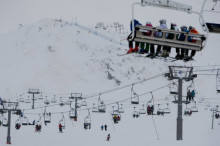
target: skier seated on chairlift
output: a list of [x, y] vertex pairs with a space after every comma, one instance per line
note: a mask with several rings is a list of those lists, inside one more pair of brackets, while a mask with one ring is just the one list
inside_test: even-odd
[[41, 124], [36, 124], [35, 128], [35, 132], [41, 132]]
[[150, 115], [151, 115], [151, 111], [152, 113], [151, 108], [148, 104], [147, 110], [147, 114]]
[[[140, 54], [148, 53], [151, 48], [150, 54], [149, 54], [145, 57], [149, 57], [153, 56], [154, 52], [154, 45], [152, 44], [142, 42], [140, 45], [140, 48], [138, 52]], [[142, 32], [143, 35], [147, 36], [151, 36], [152, 32], [151, 30], [147, 30], [146, 32]], [[153, 27], [151, 23], [152, 22], [146, 22], [146, 26], [151, 27]]]
[[216, 120], [217, 119], [220, 117], [220, 116], [217, 112], [215, 115]]
[[195, 93], [194, 89], [193, 91], [192, 89], [191, 96], [191, 98], [194, 102]]
[[114, 123], [118, 123], [118, 120], [117, 115], [114, 115], [113, 118]]
[[187, 95], [186, 100], [189, 101], [191, 100], [191, 93], [189, 89], [187, 92]]
[[58, 127], [59, 127], [59, 132], [62, 133], [62, 124], [60, 123]]
[[[133, 50], [133, 41], [128, 40], [131, 39], [132, 35], [132, 30], [133, 30], [132, 26], [133, 28], [132, 24], [132, 20], [130, 23], [130, 28], [131, 32], [127, 38], [127, 39], [129, 43], [129, 49], [127, 53], [138, 52], [138, 50], [139, 42], [135, 42], [135, 47]], [[134, 19], [134, 27], [136, 27], [138, 25], [142, 25], [138, 20]]]
[[[166, 20], [164, 19], [162, 19], [159, 21], [160, 25], [158, 28], [161, 29], [159, 28], [164, 29], [169, 29], [167, 27]], [[167, 46], [163, 46], [163, 52], [162, 51], [161, 57], [168, 57], [170, 53], [169, 51], [168, 53], [168, 47]], [[156, 31], [158, 32], [155, 32], [154, 36], [160, 38], [162, 38], [163, 34], [161, 31]], [[157, 48], [156, 53], [156, 57], [157, 55], [158, 57], [161, 52], [161, 48], [162, 46], [160, 45], [158, 45]], [[165, 38], [169, 37], [168, 36], [167, 32], [165, 35]]]
[[18, 131], [20, 129], [21, 125], [22, 124], [16, 123], [15, 127]]
[[2, 121], [0, 119], [0, 127], [2, 125]]

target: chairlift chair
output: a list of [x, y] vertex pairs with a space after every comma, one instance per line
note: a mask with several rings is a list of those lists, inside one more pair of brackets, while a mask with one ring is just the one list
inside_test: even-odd
[[[162, 29], [160, 28], [154, 28], [147, 26], [141, 26], [139, 25], [135, 27], [135, 29], [132, 29], [132, 36], [130, 39], [130, 41], [138, 42], [142, 42], [152, 44], [164, 46], [168, 46], [174, 48], [182, 48], [191, 50], [200, 51], [205, 47], [206, 39], [208, 35], [208, 31], [206, 31], [206, 35], [200, 34], [188, 33], [179, 31]], [[137, 2], [132, 5], [132, 28], [134, 28], [134, 8], [135, 5], [148, 6], [152, 6], [161, 8], [165, 8], [175, 10], [186, 12], [190, 14], [193, 13], [198, 14], [200, 19], [200, 24], [204, 31], [207, 30], [207, 26], [203, 17], [200, 13], [192, 11], [192, 7], [190, 6], [169, 0], [141, 0], [141, 4]], [[185, 41], [181, 41], [177, 39], [177, 35], [185, 35]], [[167, 39], [166, 36], [167, 33], [171, 33], [175, 35], [173, 39]], [[162, 31], [162, 37], [159, 38], [154, 36], [155, 33], [160, 31], [161, 33]], [[188, 39], [186, 38], [191, 37], [197, 41], [195, 42], [191, 42], [187, 41]], [[145, 33], [150, 31], [151, 33], [148, 37]]]
[[146, 112], [144, 104], [143, 105], [142, 104], [143, 108], [139, 109], [139, 114], [146, 114]]
[[100, 93], [98, 101], [98, 111], [102, 113], [105, 113], [106, 111], [106, 107], [103, 101], [102, 102], [100, 98], [101, 94]]
[[59, 104], [61, 107], [65, 105], [64, 100], [63, 102], [62, 97], [60, 97], [60, 101]]
[[92, 112], [99, 112], [98, 108], [95, 104], [94, 102], [93, 105]]
[[15, 122], [15, 126], [16, 130], [19, 130], [21, 126], [21, 121], [20, 116]]
[[161, 107], [160, 109], [160, 104], [158, 104], [157, 115], [164, 115], [164, 111]]
[[4, 117], [3, 116], [2, 122], [2, 126], [7, 127], [8, 125], [8, 119]]
[[19, 102], [24, 102], [24, 98], [20, 97], [22, 98], [19, 98]]
[[85, 97], [81, 103], [81, 106], [87, 106], [87, 103]]
[[46, 123], [50, 123], [51, 121], [51, 113], [49, 113], [46, 111], [46, 107], [45, 106], [44, 115], [44, 122]]
[[71, 108], [69, 112], [69, 117], [70, 119], [74, 119], [75, 117], [75, 109], [73, 108]]
[[170, 114], [170, 110], [169, 105], [167, 102], [167, 107], [163, 109], [163, 113], [166, 114]]
[[169, 89], [170, 87], [170, 94], [178, 94], [178, 87], [176, 83], [174, 82], [170, 85]]
[[51, 103], [57, 103], [57, 101], [55, 95], [54, 96], [54, 97], [51, 101]]
[[122, 104], [121, 105], [118, 110], [119, 113], [124, 113], [124, 110]]
[[26, 116], [23, 116], [22, 123], [22, 125], [26, 125], [25, 126], [29, 124], [28, 119]]
[[114, 123], [116, 124], [121, 120], [121, 116], [119, 111], [114, 109], [114, 106], [112, 106], [112, 113], [111, 111], [112, 118]]
[[49, 105], [50, 103], [50, 102], [47, 98], [47, 97], [46, 95], [44, 102], [45, 105]]
[[132, 113], [133, 118], [138, 118], [139, 116], [139, 112], [138, 112], [134, 109], [137, 107], [134, 107], [133, 115]]
[[71, 101], [69, 100], [68, 100], [64, 103], [67, 105], [71, 105]]
[[63, 112], [62, 114], [62, 118], [59, 122], [59, 124], [61, 124], [62, 125], [62, 129], [65, 129], [65, 118]]
[[25, 100], [25, 103], [31, 103], [30, 98], [29, 100], [29, 96], [28, 95], [28, 99]]
[[190, 108], [187, 107], [187, 103], [186, 106], [186, 107], [184, 111], [184, 115], [189, 116], [192, 114], [192, 110], [191, 112]]
[[196, 100], [195, 103], [194, 101], [195, 105], [190, 108], [190, 111], [193, 112], [198, 112], [198, 107], [196, 106]]
[[43, 100], [43, 98], [42, 91], [41, 93], [38, 97], [38, 100]]
[[133, 88], [133, 84], [132, 83], [131, 92], [131, 104], [139, 104], [139, 98], [138, 94], [134, 92]]
[[85, 117], [84, 122], [84, 129], [90, 129], [91, 127], [91, 116], [89, 110], [88, 111], [88, 115]]

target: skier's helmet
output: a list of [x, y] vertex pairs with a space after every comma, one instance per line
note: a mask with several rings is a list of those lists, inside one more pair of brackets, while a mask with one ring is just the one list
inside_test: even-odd
[[160, 22], [160, 24], [166, 24], [166, 20], [164, 19], [162, 19], [158, 22]]
[[187, 30], [187, 26], [183, 25], [181, 28], [182, 31]]
[[151, 22], [146, 22], [146, 25], [152, 25]]

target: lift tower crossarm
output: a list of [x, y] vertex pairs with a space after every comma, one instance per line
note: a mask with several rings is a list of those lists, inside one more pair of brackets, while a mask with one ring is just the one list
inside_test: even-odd
[[141, 2], [142, 6], [146, 6], [145, 5], [157, 7], [170, 9], [182, 11], [186, 12], [191, 13], [192, 9], [192, 6], [184, 4], [177, 2], [175, 2], [171, 0], [142, 0]]

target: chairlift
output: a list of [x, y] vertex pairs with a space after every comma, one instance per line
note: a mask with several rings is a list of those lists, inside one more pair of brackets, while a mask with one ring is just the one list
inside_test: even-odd
[[190, 108], [190, 111], [193, 112], [198, 112], [198, 107], [196, 106], [196, 100], [195, 103], [194, 101], [195, 105]]
[[69, 100], [68, 100], [64, 103], [67, 105], [71, 105], [71, 101]]
[[217, 93], [220, 93], [220, 79], [219, 68], [216, 75], [216, 87]]
[[160, 109], [160, 104], [158, 104], [157, 115], [164, 115], [164, 111], [161, 107]]
[[20, 116], [15, 122], [15, 129], [18, 130], [20, 129], [21, 125], [21, 121]]
[[76, 117], [75, 114], [75, 109], [73, 108], [71, 108], [69, 112], [69, 117], [70, 119], [74, 119]]
[[167, 102], [167, 107], [163, 109], [163, 113], [166, 114], [170, 114], [170, 110], [169, 105]]
[[139, 104], [139, 97], [137, 93], [135, 91], [134, 93], [133, 86], [135, 84], [132, 84], [131, 91], [131, 104]]
[[132, 113], [133, 118], [137, 118], [141, 115], [138, 114], [140, 113], [135, 110], [136, 107], [134, 107], [133, 115]]
[[25, 100], [25, 103], [31, 103], [31, 100], [30, 100], [28, 95], [28, 99]]
[[59, 104], [61, 107], [65, 105], [64, 100], [63, 102], [62, 97], [60, 97], [60, 101]]
[[[200, 34], [188, 33], [179, 31], [162, 29], [160, 28], [154, 28], [147, 26], [141, 26], [139, 25], [135, 27], [135, 29], [132, 29], [132, 36], [130, 39], [130, 41], [138, 42], [142, 42], [152, 44], [164, 46], [168, 46], [174, 48], [182, 48], [191, 50], [200, 51], [205, 47], [206, 39], [208, 35], [208, 31], [206, 31], [206, 35]], [[199, 15], [200, 24], [204, 31], [207, 30], [207, 26], [203, 17], [204, 16], [199, 13], [194, 11], [192, 11], [192, 6], [187, 5], [177, 2], [175, 2], [171, 0], [162, 0], [164, 1], [158, 0], [141, 0], [141, 2], [137, 2], [132, 5], [132, 28], [134, 28], [134, 7], [136, 5], [146, 6], [150, 6], [175, 10], [186, 12], [189, 14], [194, 13]], [[180, 41], [176, 36], [182, 35], [180, 34], [185, 35], [185, 38], [192, 37], [197, 41], [195, 42], [190, 42], [185, 39], [185, 41]], [[167, 39], [166, 36], [167, 33], [171, 33], [175, 35], [173, 39]], [[161, 38], [155, 37], [154, 33], [159, 32], [159, 31], [163, 33]], [[149, 36], [144, 33], [150, 31], [151, 33]]]
[[4, 117], [2, 119], [2, 126], [7, 127], [8, 125], [8, 119]]
[[46, 110], [46, 106], [45, 108], [43, 116], [44, 114], [44, 122], [46, 123], [50, 123], [51, 121], [51, 113], [48, 113]]
[[81, 106], [87, 106], [87, 103], [85, 97], [81, 103]]
[[186, 107], [184, 111], [184, 115], [189, 116], [191, 116], [192, 112], [190, 109], [190, 108], [187, 107], [187, 103], [186, 106]]
[[85, 117], [84, 122], [84, 127], [85, 131], [86, 129], [90, 129], [91, 127], [91, 116], [88, 108], [88, 115]]
[[118, 111], [120, 113], [124, 113], [123, 105], [121, 103], [121, 107], [120, 105]]
[[22, 125], [26, 125], [25, 126], [29, 124], [28, 119], [26, 116], [23, 116], [22, 123]]
[[178, 85], [174, 82], [172, 84], [171, 83], [169, 87], [170, 91], [170, 94], [178, 94]]
[[41, 93], [38, 97], [38, 100], [43, 100], [43, 98], [42, 91]]
[[142, 107], [143, 105], [143, 108], [139, 109], [139, 114], [146, 114], [145, 105], [143, 103]]
[[114, 109], [114, 106], [112, 106], [112, 112], [111, 113], [114, 124], [116, 124], [121, 120], [121, 116], [119, 111]]
[[98, 108], [95, 104], [94, 102], [93, 105], [92, 112], [99, 112]]
[[47, 96], [45, 96], [44, 104], [47, 105], [51, 104], [50, 103], [50, 102], [47, 98]]
[[51, 101], [51, 103], [57, 103], [57, 101], [55, 95], [54, 96], [54, 97]]
[[20, 97], [22, 96], [20, 94], [19, 102], [24, 102], [24, 98]]
[[63, 113], [62, 112], [62, 117], [60, 121], [59, 122], [59, 126], [61, 124], [62, 125], [62, 129], [65, 129], [65, 118]]
[[98, 103], [98, 110], [99, 112], [104, 113], [106, 112], [106, 107], [103, 101], [102, 102], [100, 98], [101, 94], [99, 94]]

